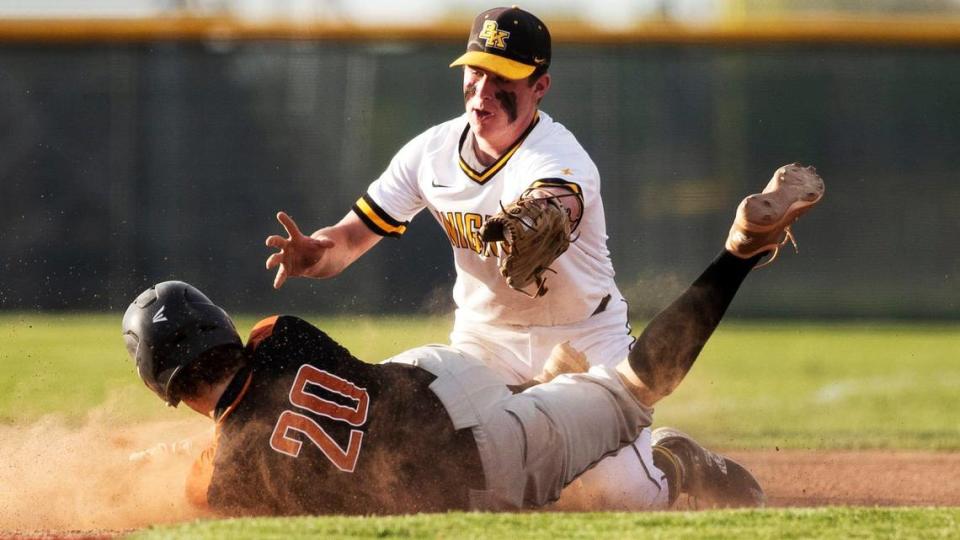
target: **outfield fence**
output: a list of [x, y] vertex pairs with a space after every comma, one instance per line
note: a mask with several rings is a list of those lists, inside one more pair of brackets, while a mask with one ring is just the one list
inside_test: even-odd
[[[239, 30], [196, 23], [198, 30], [121, 32], [122, 24], [99, 34], [80, 24], [4, 21], [0, 29], [0, 309], [121, 310], [136, 292], [153, 282], [174, 277], [191, 281], [235, 311], [447, 311], [453, 271], [448, 243], [428, 214], [419, 215], [402, 240], [387, 239], [336, 280], [291, 283], [278, 293], [271, 289], [263, 238], [280, 230], [273, 213], [284, 208], [309, 230], [339, 220], [407, 139], [461, 111], [460, 72], [445, 67], [463, 47], [460, 32], [339, 34], [310, 29]], [[738, 200], [761, 187], [775, 167], [794, 160], [815, 164], [828, 183], [824, 204], [795, 228], [801, 252], [755, 273], [731, 311], [738, 316], [960, 318], [960, 177], [960, 33], [957, 26], [930, 24], [925, 37], [878, 30], [797, 34], [666, 32], [657, 39], [558, 36], [552, 69], [554, 84], [542, 107], [576, 134], [600, 168], [611, 249], [620, 282], [639, 318], [664, 304], [719, 251]]]

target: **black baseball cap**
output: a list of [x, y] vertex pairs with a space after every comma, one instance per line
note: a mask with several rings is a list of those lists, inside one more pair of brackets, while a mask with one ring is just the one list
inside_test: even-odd
[[505, 78], [515, 80], [529, 77], [539, 66], [549, 66], [551, 58], [551, 38], [546, 25], [534, 15], [515, 6], [507, 8], [499, 7], [482, 12], [474, 19], [467, 45], [467, 52], [455, 60], [449, 67], [464, 65], [473, 66], [488, 70]]

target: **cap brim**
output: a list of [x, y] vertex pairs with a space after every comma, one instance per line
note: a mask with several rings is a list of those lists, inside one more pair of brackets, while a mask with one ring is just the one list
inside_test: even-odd
[[507, 79], [515, 80], [527, 78], [535, 71], [535, 67], [512, 60], [493, 54], [481, 51], [468, 51], [448, 66], [452, 67], [464, 65], [478, 67], [492, 72]]

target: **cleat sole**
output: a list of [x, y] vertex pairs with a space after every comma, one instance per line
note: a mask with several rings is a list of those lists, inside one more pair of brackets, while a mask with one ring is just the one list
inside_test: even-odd
[[778, 168], [763, 193], [749, 196], [743, 200], [738, 208], [735, 224], [744, 230], [755, 233], [763, 233], [789, 225], [820, 201], [825, 193], [825, 185], [813, 167], [804, 167], [796, 163]]

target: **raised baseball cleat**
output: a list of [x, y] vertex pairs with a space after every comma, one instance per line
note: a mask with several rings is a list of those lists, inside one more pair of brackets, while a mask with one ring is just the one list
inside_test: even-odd
[[[691, 508], [762, 507], [765, 503], [765, 495], [758, 482], [748, 470], [733, 460], [704, 448], [686, 434], [674, 428], [662, 427], [652, 431], [651, 437], [655, 464], [667, 474], [671, 491], [669, 504], [673, 505], [681, 494], [687, 494]], [[671, 469], [677, 473], [670, 483]]]
[[746, 259], [765, 252], [771, 252], [771, 258], [763, 264], [768, 264], [775, 259], [781, 246], [790, 241], [796, 250], [796, 245], [790, 226], [801, 216], [818, 203], [823, 196], [826, 187], [813, 166], [805, 167], [797, 163], [792, 163], [778, 168], [762, 193], [748, 196], [740, 204], [725, 246], [728, 251], [738, 257]]

